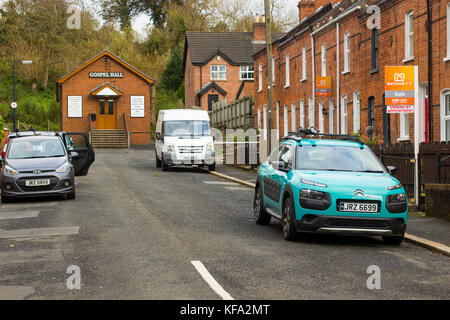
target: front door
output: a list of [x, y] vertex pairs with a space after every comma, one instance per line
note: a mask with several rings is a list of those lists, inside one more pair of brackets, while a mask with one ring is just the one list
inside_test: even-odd
[[115, 100], [99, 100], [98, 106], [97, 119], [97, 129], [116, 129], [116, 104]]
[[216, 94], [210, 94], [212, 95], [208, 95], [208, 111], [212, 111], [212, 105], [217, 102], [219, 101], [219, 96]]

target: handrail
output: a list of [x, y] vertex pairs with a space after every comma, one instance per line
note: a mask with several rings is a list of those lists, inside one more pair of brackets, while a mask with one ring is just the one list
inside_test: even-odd
[[128, 134], [128, 128], [127, 124], [126, 115], [127, 114], [123, 113], [123, 121], [124, 129]]

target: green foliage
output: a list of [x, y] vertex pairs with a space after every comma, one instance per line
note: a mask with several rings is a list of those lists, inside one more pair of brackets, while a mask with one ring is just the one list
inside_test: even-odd
[[356, 133], [354, 133], [352, 134], [356, 136], [367, 145], [370, 146], [375, 145], [384, 144], [384, 140], [382, 136], [374, 134], [370, 137], [366, 134], [365, 134], [360, 130]]
[[166, 68], [163, 73], [161, 79], [161, 87], [166, 90], [177, 91], [180, 87], [184, 79], [184, 75], [182, 71], [183, 65], [183, 59], [181, 54], [179, 50], [175, 49], [173, 51], [170, 59], [166, 66]]

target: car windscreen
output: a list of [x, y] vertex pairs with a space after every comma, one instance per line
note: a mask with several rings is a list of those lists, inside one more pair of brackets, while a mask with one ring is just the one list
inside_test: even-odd
[[386, 172], [384, 167], [372, 151], [367, 148], [361, 149], [360, 147], [342, 146], [335, 146], [319, 145], [315, 146], [309, 145], [297, 146], [296, 165], [297, 169], [302, 170], [333, 171], [365, 172], [384, 173]]
[[20, 159], [39, 158], [62, 157], [66, 155], [62, 142], [59, 138], [53, 137], [54, 138], [46, 137], [38, 138], [32, 137], [34, 138], [22, 138], [12, 139], [7, 155], [7, 158], [12, 159]]
[[164, 136], [180, 136], [178, 137], [187, 136], [191, 137], [194, 136], [211, 136], [211, 132], [210, 125], [209, 121], [193, 120], [178, 120], [174, 121], [164, 121]]

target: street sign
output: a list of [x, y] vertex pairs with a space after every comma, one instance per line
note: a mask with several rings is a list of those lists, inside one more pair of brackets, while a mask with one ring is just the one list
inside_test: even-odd
[[16, 102], [12, 102], [11, 104], [11, 108], [15, 109], [17, 107], [17, 103]]
[[388, 66], [385, 70], [385, 95], [386, 99], [387, 113], [414, 113], [415, 99], [415, 83], [414, 74], [415, 70], [414, 66], [402, 66], [398, 67], [394, 66]]

